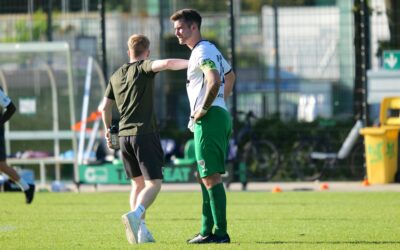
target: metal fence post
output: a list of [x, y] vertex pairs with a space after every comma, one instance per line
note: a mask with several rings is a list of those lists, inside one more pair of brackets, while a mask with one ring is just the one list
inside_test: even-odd
[[369, 9], [367, 0], [360, 0], [360, 16], [361, 20], [360, 25], [361, 47], [361, 70], [362, 78], [361, 76], [362, 92], [362, 100], [363, 120], [366, 127], [369, 123], [368, 104], [368, 86], [367, 71], [370, 67], [370, 49], [369, 42], [370, 36], [369, 27], [370, 29], [369, 20]]
[[102, 65], [104, 77], [106, 80], [107, 83], [108, 79], [107, 66], [106, 47], [106, 36], [105, 17], [105, 0], [99, 0], [98, 4], [98, 8], [100, 15], [101, 38]]
[[275, 69], [274, 73], [275, 73], [274, 77], [275, 89], [275, 105], [277, 117], [280, 118], [280, 64], [279, 43], [279, 35], [278, 14], [278, 2], [279, 1], [275, 0], [273, 1], [274, 19], [274, 35], [275, 55]]
[[47, 37], [47, 41], [51, 41], [53, 40], [52, 33], [52, 6], [53, 0], [48, 0], [46, 11], [47, 11], [47, 33], [46, 31]]
[[369, 27], [369, 15], [368, 0], [356, 0], [354, 3], [354, 7], [355, 11], [354, 15], [355, 35], [354, 41], [355, 51], [355, 62], [354, 95], [354, 104], [355, 118], [363, 120], [365, 126], [369, 125], [368, 102], [368, 94], [367, 71], [370, 67], [370, 45], [369, 41], [370, 37]]
[[[236, 68], [235, 45], [235, 30], [234, 9], [234, 5], [233, 0], [229, 0], [227, 3], [229, 8], [228, 16], [229, 18], [229, 35], [230, 47], [228, 50], [228, 55], [231, 63], [232, 69], [236, 74]], [[236, 142], [237, 140], [237, 127], [238, 129], [237, 122], [237, 91], [236, 84], [234, 84], [232, 92], [232, 106], [233, 128], [233, 137]], [[238, 169], [238, 162], [234, 160], [233, 165], [233, 173], [229, 173], [232, 175], [231, 181], [235, 181], [237, 180], [237, 176], [236, 172]]]

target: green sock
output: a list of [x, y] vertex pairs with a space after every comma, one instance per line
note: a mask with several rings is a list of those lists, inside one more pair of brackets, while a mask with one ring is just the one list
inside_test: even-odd
[[218, 236], [223, 236], [227, 234], [227, 230], [226, 209], [226, 195], [224, 187], [222, 183], [219, 183], [208, 190], [209, 195], [210, 199], [210, 203], [213, 217], [215, 226], [215, 234]]
[[214, 224], [211, 208], [210, 203], [209, 193], [204, 184], [201, 184], [202, 194], [203, 198], [202, 211], [202, 226], [200, 232], [201, 235], [204, 236], [211, 234]]

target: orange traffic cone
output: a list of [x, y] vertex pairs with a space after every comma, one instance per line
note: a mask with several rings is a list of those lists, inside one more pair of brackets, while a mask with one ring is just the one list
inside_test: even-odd
[[328, 190], [329, 189], [329, 185], [326, 183], [322, 183], [320, 186], [320, 190]]
[[272, 193], [278, 193], [282, 192], [282, 190], [279, 186], [275, 186], [272, 190]]
[[370, 184], [368, 180], [369, 179], [364, 179], [362, 183], [362, 186], [369, 186]]

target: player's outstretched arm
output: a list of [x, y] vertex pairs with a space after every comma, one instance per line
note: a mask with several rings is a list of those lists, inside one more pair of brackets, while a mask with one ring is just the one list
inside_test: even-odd
[[152, 71], [155, 72], [159, 72], [165, 70], [179, 70], [186, 69], [188, 66], [188, 60], [182, 59], [165, 59], [161, 60], [156, 60], [152, 62]]
[[16, 110], [16, 108], [12, 102], [10, 102], [6, 108], [6, 110], [0, 118], [0, 124], [3, 124], [9, 120], [15, 112]]
[[230, 72], [225, 75], [224, 95], [225, 102], [228, 98], [232, 93], [233, 88], [236, 77], [233, 71], [231, 70]]

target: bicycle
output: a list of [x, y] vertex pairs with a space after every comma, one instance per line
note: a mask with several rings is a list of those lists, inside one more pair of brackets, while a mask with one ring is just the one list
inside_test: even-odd
[[242, 185], [242, 189], [246, 190], [248, 181], [268, 181], [272, 179], [278, 171], [280, 164], [280, 155], [275, 145], [270, 141], [266, 139], [261, 139], [255, 134], [253, 129], [252, 120], [258, 119], [251, 110], [246, 113], [240, 111], [236, 114], [241, 115], [245, 114], [244, 126], [238, 131], [236, 139], [232, 138], [229, 143], [228, 157], [228, 162], [232, 163], [233, 167], [233, 173], [225, 186], [229, 188], [230, 183], [235, 181], [237, 175]]
[[313, 137], [305, 137], [295, 144], [293, 148], [291, 160], [294, 172], [298, 179], [304, 181], [312, 181], [317, 180], [323, 177], [327, 170], [331, 170], [336, 168], [339, 160], [347, 159], [346, 165], [349, 165], [347, 176], [349, 176], [353, 179], [361, 179], [365, 177], [364, 158], [364, 147], [362, 139], [360, 139], [359, 132], [362, 127], [362, 123], [359, 119], [355, 124], [348, 135], [337, 154], [332, 151], [330, 134], [329, 132], [319, 136]]

